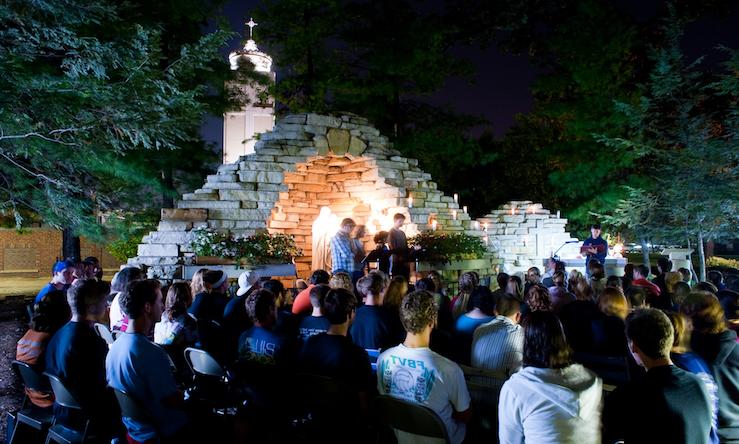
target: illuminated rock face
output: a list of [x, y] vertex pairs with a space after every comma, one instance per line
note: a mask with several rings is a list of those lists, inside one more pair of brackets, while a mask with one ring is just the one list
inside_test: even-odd
[[[216, 174], [208, 176], [202, 188], [185, 195], [177, 203], [177, 209], [164, 209], [158, 231], [150, 233], [139, 247], [139, 255], [128, 263], [151, 266], [149, 275], [167, 279], [175, 277], [189, 250], [190, 229], [207, 227], [248, 235], [260, 230], [293, 235], [304, 256], [296, 259], [298, 274], [305, 277], [311, 270], [313, 236], [332, 235], [343, 217], [352, 217], [357, 224], [366, 226], [367, 233], [363, 240], [368, 251], [374, 247], [373, 233], [391, 228], [394, 213], [402, 213], [407, 217], [403, 229], [409, 237], [421, 231], [434, 229], [441, 233], [461, 232], [482, 237], [496, 257], [510, 258], [509, 262], [536, 259], [540, 252], [518, 252], [515, 258], [493, 248], [507, 235], [508, 225], [499, 234], [498, 227], [505, 222], [494, 218], [494, 213], [474, 222], [454, 198], [443, 194], [429, 175], [419, 168], [417, 160], [404, 157], [364, 118], [352, 115], [337, 117], [309, 114], [289, 115], [276, 124], [274, 131], [263, 134], [255, 146], [255, 153], [240, 157], [238, 162], [220, 166]], [[565, 220], [546, 214], [546, 229], [570, 238], [564, 231]], [[330, 209], [334, 226], [314, 227], [314, 223], [323, 207]], [[530, 226], [525, 217], [519, 230]], [[516, 236], [524, 231], [509, 234]]]

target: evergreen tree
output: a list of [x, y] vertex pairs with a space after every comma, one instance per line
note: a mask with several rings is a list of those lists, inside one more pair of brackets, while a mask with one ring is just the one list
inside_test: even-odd
[[205, 84], [192, 81], [210, 71], [213, 63], [221, 58], [218, 51], [230, 34], [218, 30], [182, 44], [176, 55], [167, 58], [162, 50], [165, 38], [161, 28], [122, 19], [129, 11], [118, 6], [117, 2], [99, 1], [92, 4], [75, 0], [38, 0], [31, 4], [22, 0], [7, 0], [0, 9], [0, 57], [0, 156], [0, 203], [3, 212], [14, 217], [17, 227], [23, 226], [24, 210], [29, 210], [51, 225], [65, 228], [101, 241], [105, 230], [98, 220], [100, 214], [118, 215], [121, 202], [147, 203], [160, 185], [155, 177], [142, 173], [133, 158], [138, 150], [154, 153], [175, 150], [197, 138], [193, 129], [199, 127], [205, 111], [208, 91]]
[[[704, 242], [734, 237], [739, 217], [739, 146], [737, 142], [737, 102], [739, 95], [735, 78], [737, 55], [734, 51], [726, 65], [727, 71], [716, 78], [701, 68], [701, 59], [686, 65], [680, 46], [683, 25], [672, 11], [664, 28], [664, 45], [655, 49], [652, 58], [654, 67], [643, 90], [643, 95], [636, 105], [620, 104], [620, 108], [627, 117], [634, 136], [627, 139], [605, 138], [606, 144], [627, 155], [638, 158], [640, 163], [649, 166], [649, 180], [637, 188], [629, 190], [629, 195], [618, 204], [610, 219], [638, 231], [652, 233], [674, 243], [697, 242], [701, 266], [701, 279], [705, 279]], [[644, 208], [641, 212], [634, 214], [634, 208]]]

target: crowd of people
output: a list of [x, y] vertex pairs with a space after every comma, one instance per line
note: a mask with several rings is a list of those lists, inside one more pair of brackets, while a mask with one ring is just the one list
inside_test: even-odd
[[[627, 266], [623, 277], [606, 276], [599, 260], [589, 261], [586, 273], [565, 269], [564, 264], [552, 258], [543, 272], [534, 266], [523, 276], [498, 273], [491, 290], [474, 271], [460, 274], [457, 292], [450, 294], [437, 271], [408, 282], [404, 267], [393, 277], [380, 270], [315, 270], [308, 279], [286, 289], [282, 281], [247, 270], [239, 278], [233, 295], [223, 271], [202, 269], [188, 282], [175, 282], [165, 288], [133, 266], [121, 269], [109, 284], [102, 281], [99, 267], [90, 258], [88, 267], [62, 261], [54, 265], [52, 281], [36, 297], [30, 328], [18, 343], [17, 359], [62, 379], [83, 406], [82, 413], [56, 404], [52, 393], [27, 390], [28, 399], [40, 409], [52, 409], [58, 422], [77, 428], [87, 419], [95, 436], [135, 443], [162, 442], [193, 442], [203, 419], [191, 406], [195, 390], [218, 390], [197, 382], [183, 356], [187, 347], [203, 349], [232, 374], [225, 396], [236, 408], [232, 426], [234, 436], [280, 441], [319, 420], [321, 440], [375, 441], [372, 398], [388, 395], [428, 407], [441, 418], [451, 442], [642, 442], [739, 443], [739, 345], [735, 331], [739, 326], [739, 276], [712, 271], [707, 282], [695, 282], [695, 276], [661, 258], [655, 271], [644, 265]], [[110, 388], [123, 390], [147, 408], [148, 419], [122, 417]], [[307, 401], [332, 399], [330, 416], [300, 415]], [[118, 338], [110, 345], [95, 332], [94, 324], [103, 322]], [[340, 387], [338, 398], [313, 378], [317, 375]], [[395, 431], [400, 443], [419, 438]]]

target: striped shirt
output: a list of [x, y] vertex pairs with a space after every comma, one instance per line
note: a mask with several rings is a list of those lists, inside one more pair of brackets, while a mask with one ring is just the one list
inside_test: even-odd
[[[520, 325], [514, 323], [508, 318], [504, 316], [496, 316], [493, 320], [480, 326], [474, 331], [471, 355], [471, 363], [472, 367], [504, 372], [509, 375], [519, 370], [522, 366], [524, 334], [523, 329]], [[485, 377], [485, 381], [478, 381], [500, 389], [504, 381]]]

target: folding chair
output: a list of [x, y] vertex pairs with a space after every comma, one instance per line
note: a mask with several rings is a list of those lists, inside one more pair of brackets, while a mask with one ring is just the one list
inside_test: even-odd
[[373, 373], [376, 373], [377, 369], [377, 360], [379, 356], [380, 352], [380, 349], [364, 349], [368, 352], [369, 359]]
[[105, 324], [99, 323], [94, 323], [94, 329], [98, 336], [105, 340], [106, 343], [110, 346], [115, 342], [115, 338], [109, 329]]
[[152, 425], [153, 428], [156, 429], [156, 425], [152, 418], [152, 417], [148, 410], [136, 399], [124, 391], [113, 388], [114, 393], [120, 407], [121, 412], [121, 416], [130, 418], [138, 422]]
[[574, 360], [586, 367], [601, 377], [604, 383], [618, 386], [631, 381], [631, 370], [628, 359], [626, 355], [620, 356], [604, 356], [591, 353], [577, 352], [574, 355]]
[[386, 426], [404, 432], [429, 438], [443, 439], [447, 443], [451, 443], [444, 423], [434, 411], [422, 405], [413, 403], [387, 395], [380, 395], [374, 399], [373, 409], [380, 425]]
[[[53, 422], [54, 418], [52, 409], [43, 409], [32, 404], [26, 393], [20, 410], [15, 414], [15, 424], [13, 431], [8, 440], [8, 444], [12, 444], [16, 437], [20, 425], [28, 426], [42, 433], [49, 428]], [[48, 382], [43, 376], [39, 374], [28, 364], [20, 361], [14, 360], [11, 364], [14, 369], [18, 372], [26, 388], [41, 392], [52, 392]]]
[[[55, 442], [65, 444], [81, 444], [86, 442], [90, 438], [88, 434], [90, 423], [89, 417], [85, 419], [85, 424], [82, 430], [73, 429], [56, 423], [56, 418], [49, 429], [45, 443]], [[84, 414], [82, 407], [60, 378], [54, 375], [48, 373], [44, 373], [48, 378], [55, 397], [55, 402], [63, 407], [70, 409], [77, 410]]]
[[192, 386], [186, 391], [189, 398], [198, 400], [208, 406], [208, 409], [212, 410], [219, 414], [233, 413], [235, 408], [238, 403], [231, 394], [231, 382], [233, 378], [230, 372], [219, 363], [209, 353], [204, 350], [189, 347], [184, 350], [184, 357], [193, 374]]

